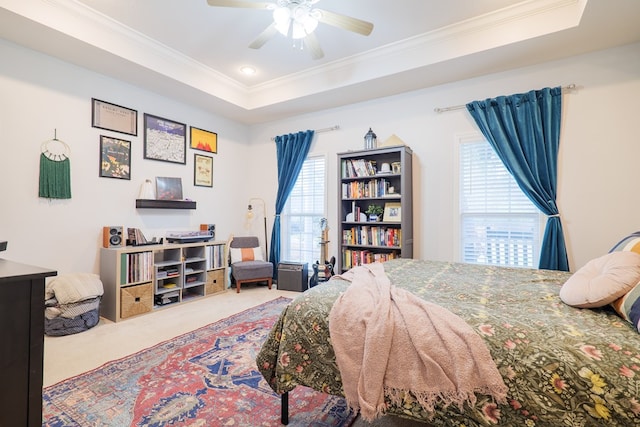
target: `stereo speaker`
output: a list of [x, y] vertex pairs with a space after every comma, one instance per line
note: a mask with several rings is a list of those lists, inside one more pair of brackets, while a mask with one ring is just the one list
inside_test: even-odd
[[201, 224], [200, 226], [200, 230], [203, 231], [207, 231], [211, 234], [212, 238], [212, 240], [215, 240], [215, 224]]
[[115, 248], [123, 246], [123, 226], [104, 226], [103, 229], [103, 247], [108, 248]]

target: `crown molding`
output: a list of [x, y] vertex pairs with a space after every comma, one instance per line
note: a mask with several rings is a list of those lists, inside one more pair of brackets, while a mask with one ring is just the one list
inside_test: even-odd
[[575, 27], [579, 24], [588, 0], [528, 0], [520, 3], [350, 57], [321, 65], [252, 86], [247, 86], [133, 29], [122, 24], [76, 0], [0, 0], [0, 6], [33, 21], [157, 74], [246, 110], [258, 109], [324, 92], [328, 92], [439, 63]]
[[463, 21], [347, 58], [278, 78], [249, 88], [251, 108], [265, 107], [272, 103], [287, 101], [293, 99], [360, 83], [462, 57], [486, 50], [492, 49], [575, 27], [579, 24], [588, 0], [531, 0]]

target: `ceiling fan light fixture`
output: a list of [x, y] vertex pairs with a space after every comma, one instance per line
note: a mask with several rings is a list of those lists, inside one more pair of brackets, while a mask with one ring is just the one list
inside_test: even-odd
[[292, 21], [292, 31], [291, 38], [295, 40], [300, 39], [306, 37], [307, 33], [304, 26], [300, 23], [296, 21]]
[[248, 0], [207, 0], [209, 6], [260, 9], [272, 11], [273, 22], [264, 30], [248, 46], [252, 49], [260, 49], [266, 42], [279, 33], [293, 39], [293, 47], [299, 46], [309, 51], [313, 59], [323, 59], [324, 54], [320, 46], [315, 33], [317, 26], [321, 23], [353, 32], [367, 36], [373, 31], [373, 24], [369, 22], [338, 13], [316, 8], [313, 6], [321, 0], [272, 0], [268, 1]]
[[274, 22], [278, 31], [285, 36], [288, 36], [289, 28], [291, 20], [291, 10], [287, 7], [278, 7], [273, 11], [273, 16]]
[[310, 5], [306, 3], [278, 3], [278, 7], [273, 10], [273, 17], [276, 29], [285, 36], [289, 36], [290, 31], [293, 39], [301, 39], [312, 33], [317, 28], [319, 21], [319, 17], [315, 10], [311, 10]]

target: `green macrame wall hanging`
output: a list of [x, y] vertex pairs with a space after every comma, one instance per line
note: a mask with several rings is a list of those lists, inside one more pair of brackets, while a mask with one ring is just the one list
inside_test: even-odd
[[45, 198], [64, 199], [71, 199], [70, 170], [70, 149], [68, 145], [57, 138], [54, 131], [54, 139], [42, 143], [41, 147], [40, 164], [39, 187], [39, 197]]

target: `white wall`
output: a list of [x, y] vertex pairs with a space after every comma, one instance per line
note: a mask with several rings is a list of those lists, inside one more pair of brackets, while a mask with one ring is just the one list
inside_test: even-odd
[[[164, 235], [164, 231], [196, 229], [200, 223], [217, 223], [217, 238], [226, 239], [228, 235], [246, 233], [243, 217], [249, 197], [265, 198], [271, 225], [277, 177], [273, 135], [339, 125], [341, 130], [317, 134], [311, 151], [328, 155], [328, 215], [336, 243], [337, 167], [335, 153], [363, 147], [363, 136], [371, 126], [381, 142], [395, 133], [414, 150], [415, 257], [446, 260], [455, 259], [455, 137], [478, 130], [465, 110], [436, 114], [433, 108], [462, 104], [472, 100], [573, 83], [579, 85], [577, 90], [564, 96], [564, 111], [559, 170], [559, 204], [573, 270], [606, 251], [622, 236], [639, 228], [640, 201], [636, 196], [635, 164], [640, 155], [637, 121], [640, 117], [640, 44], [633, 45], [373, 101], [255, 126], [251, 128], [0, 40], [0, 146], [4, 152], [0, 157], [0, 240], [9, 240], [9, 249], [0, 257], [66, 271], [98, 271], [102, 225], [118, 225], [141, 228], [148, 237]], [[141, 117], [146, 112], [217, 132], [219, 136], [218, 154], [214, 155], [214, 188], [193, 187], [193, 150], [188, 149], [186, 166], [143, 159], [141, 122], [138, 136], [132, 138], [91, 128], [91, 97], [137, 109]], [[52, 201], [37, 198], [40, 144], [53, 136], [54, 128], [61, 139], [71, 146], [72, 200]], [[148, 211], [135, 209], [135, 200], [142, 181], [157, 176], [181, 176], [186, 196], [199, 202], [196, 211]], [[99, 137], [102, 133], [132, 140], [132, 181], [98, 178]], [[336, 254], [336, 245], [329, 246], [330, 254]]]
[[[164, 236], [167, 230], [197, 230], [200, 223], [216, 223], [217, 239], [226, 240], [230, 232], [242, 232], [250, 177], [239, 171], [243, 159], [249, 156], [248, 127], [106, 77], [0, 40], [0, 147], [2, 151], [0, 158], [0, 240], [9, 240], [8, 249], [0, 257], [56, 269], [62, 272], [79, 271], [98, 272], [102, 227], [109, 224], [140, 228], [148, 238]], [[193, 153], [208, 154], [204, 152], [187, 149], [185, 165], [143, 159], [143, 139], [142, 116], [145, 112], [218, 133], [218, 154], [213, 154], [214, 182], [213, 188], [193, 186]], [[39, 161], [41, 143], [54, 137], [55, 128], [58, 137], [70, 146], [72, 199], [52, 200], [38, 198]], [[157, 176], [182, 177], [184, 196], [197, 202], [197, 210], [144, 210], [135, 208], [135, 200], [144, 179], [153, 179]], [[115, 136], [132, 142], [131, 181], [99, 177], [99, 135]], [[91, 97], [138, 110], [138, 136], [130, 136], [91, 127]]]
[[[640, 156], [640, 140], [637, 123], [640, 118], [640, 43], [624, 47], [446, 85], [254, 127], [252, 131], [252, 144], [266, 156], [271, 147], [269, 139], [271, 135], [306, 129], [319, 129], [338, 124], [341, 130], [317, 135], [311, 152], [329, 154], [329, 223], [333, 228], [332, 242], [339, 240], [336, 230], [337, 173], [334, 152], [363, 149], [363, 136], [371, 126], [381, 142], [395, 133], [414, 150], [414, 185], [415, 257], [442, 260], [455, 259], [456, 191], [454, 187], [456, 169], [455, 142], [458, 136], [478, 131], [466, 109], [436, 114], [433, 108], [465, 104], [470, 101], [547, 87], [575, 83], [578, 89], [563, 96], [563, 118], [559, 165], [558, 203], [563, 223], [572, 270], [603, 254], [625, 234], [640, 229], [640, 198], [635, 197], [637, 182], [636, 164]], [[337, 251], [334, 244], [329, 252]]]

